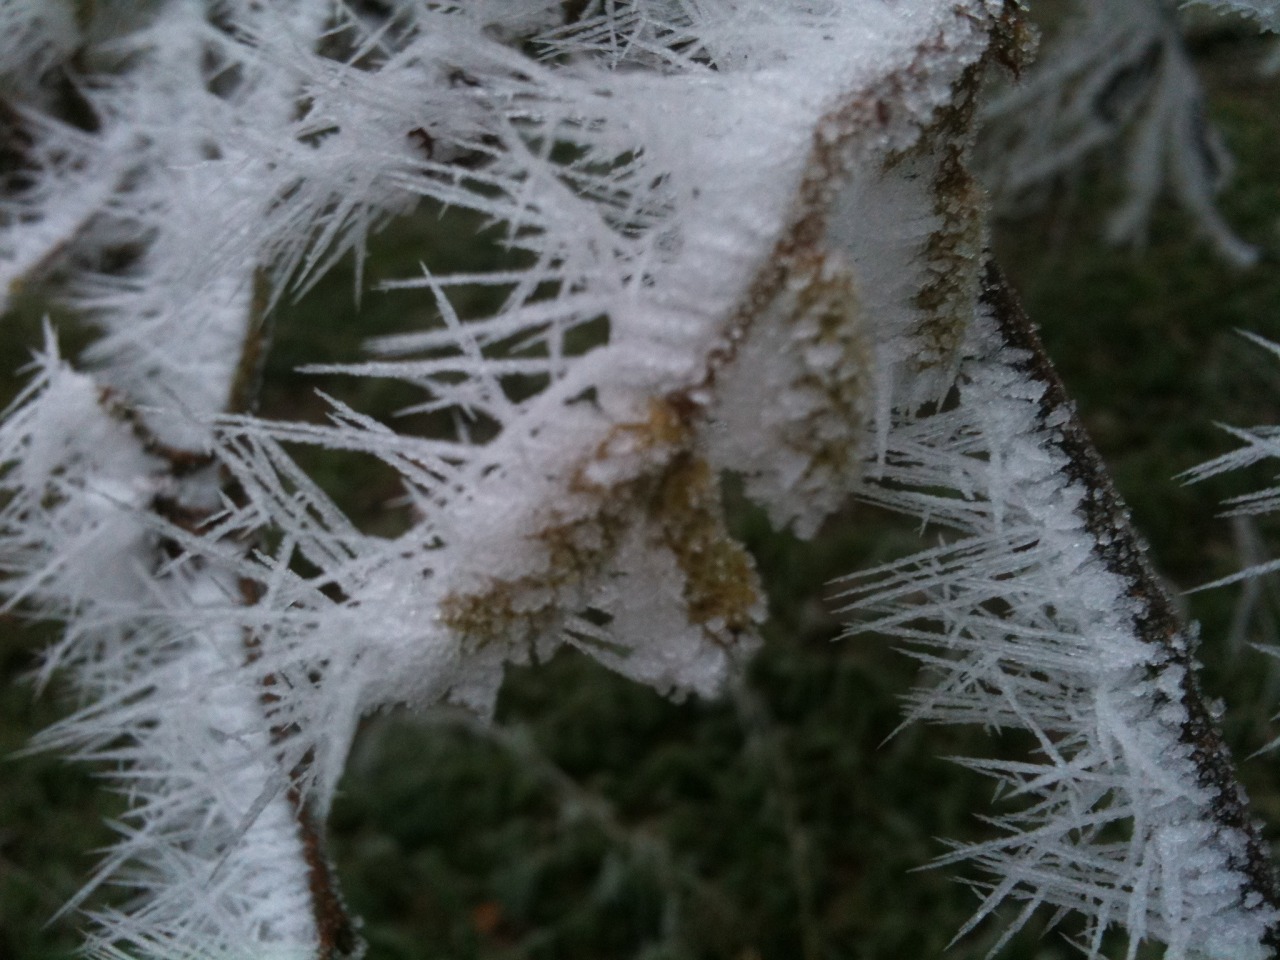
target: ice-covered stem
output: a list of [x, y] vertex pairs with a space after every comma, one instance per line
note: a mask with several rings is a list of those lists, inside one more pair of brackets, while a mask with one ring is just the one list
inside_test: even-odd
[[318, 823], [297, 786], [291, 786], [287, 792], [287, 798], [294, 809], [305, 862], [312, 909], [317, 935], [317, 960], [340, 960], [361, 955], [362, 946], [338, 889], [332, 865], [325, 848], [323, 825]]
[[[313, 760], [312, 751], [307, 751], [288, 773], [289, 783], [283, 794], [295, 821], [309, 896], [310, 912], [314, 924], [316, 944], [315, 960], [341, 960], [362, 955], [363, 946], [341, 894], [332, 862], [327, 852], [323, 819], [318, 817], [301, 784]], [[275, 689], [282, 681], [275, 673], [267, 673], [261, 677], [262, 691], [258, 699], [263, 707], [265, 719], [269, 722], [273, 706], [281, 700]], [[246, 606], [254, 606], [262, 597], [262, 586], [253, 579], [242, 577], [239, 582], [240, 597]], [[251, 669], [261, 658], [261, 639], [246, 629], [243, 635], [246, 665]], [[282, 744], [295, 732], [289, 725], [276, 723], [271, 728], [272, 740]], [[258, 337], [251, 334], [246, 340], [245, 357], [264, 349]], [[288, 762], [282, 752], [277, 757], [282, 766]], [[204, 522], [211, 523], [216, 519], [210, 515]], [[227, 485], [234, 489], [235, 482], [228, 480]]]
[[1081, 915], [1087, 923], [1086, 949], [1096, 958], [1108, 927], [1127, 930], [1131, 957], [1145, 939], [1164, 941], [1168, 960], [1207, 956], [1235, 960], [1273, 956], [1280, 911], [1269, 867], [1229, 759], [1194, 679], [1194, 628], [1183, 623], [1149, 563], [1118, 498], [1014, 296], [991, 268], [961, 349], [954, 391], [941, 403], [898, 407], [877, 476], [860, 491], [863, 497], [953, 531], [956, 538], [919, 554], [845, 579], [845, 596], [861, 620], [857, 628], [899, 636], [925, 665], [930, 683], [911, 696], [914, 718], [1025, 731], [1037, 747], [1026, 761], [964, 760], [1000, 782], [1002, 798], [1018, 807], [992, 820], [997, 838], [958, 848], [940, 862], [974, 861], [992, 878], [970, 927], [1007, 899], [1021, 905], [1010, 935], [1042, 904]]
[[[1085, 490], [1078, 507], [1096, 555], [1127, 584], [1127, 594], [1137, 602], [1132, 614], [1135, 636], [1160, 651], [1159, 664], [1179, 667], [1179, 699], [1185, 715], [1181, 723], [1181, 741], [1189, 746], [1199, 785], [1212, 793], [1207, 807], [1213, 822], [1222, 830], [1244, 836], [1243, 856], [1230, 866], [1247, 877], [1247, 891], [1280, 910], [1280, 890], [1269, 850], [1250, 811], [1230, 753], [1200, 686], [1195, 658], [1196, 634], [1183, 619], [1166, 584], [1151, 563], [1145, 543], [1133, 527], [1128, 508], [1120, 496], [1103, 461], [1079, 419], [1031, 321], [995, 262], [987, 265], [981, 300], [990, 310], [1004, 344], [1024, 353], [1026, 359], [1015, 364], [1032, 382], [1044, 387], [1039, 401], [1041, 422], [1054, 425], [1053, 444], [1065, 457], [1067, 476]], [[1268, 928], [1264, 943], [1273, 949], [1280, 948], [1280, 916]]]
[[[269, 260], [258, 232], [219, 233], [225, 210], [239, 210], [251, 221], [265, 216], [274, 204], [229, 145], [246, 118], [283, 127], [295, 111], [298, 79], [271, 61], [279, 50], [314, 46], [337, 8], [325, 0], [288, 0], [271, 6], [173, 3], [103, 15], [121, 35], [84, 47], [75, 109], [45, 102], [37, 86], [7, 85], [19, 105], [0, 118], [12, 135], [12, 172], [0, 208], [4, 239], [0, 278], [10, 291], [55, 264], [69, 274], [67, 299], [105, 334], [88, 352], [99, 364], [94, 376], [73, 372], [48, 344], [37, 380], [0, 430], [5, 500], [0, 520], [0, 554], [8, 599], [67, 622], [64, 638], [48, 655], [86, 705], [41, 738], [85, 759], [107, 762], [132, 801], [117, 844], [88, 890], [116, 875], [137, 895], [128, 915], [104, 910], [86, 944], [90, 954], [327, 960], [359, 951], [322, 848], [320, 822], [305, 798], [306, 765], [289, 746], [293, 731], [276, 720], [271, 667], [256, 667], [259, 637], [214, 612], [223, 604], [254, 605], [260, 585], [185, 549], [201, 536], [239, 560], [254, 547], [244, 528], [219, 526], [236, 487], [211, 450], [210, 421], [219, 414], [251, 411], [268, 340]], [[31, 22], [51, 26], [62, 3], [6, 6], [0, 18], [40, 11]], [[83, 128], [65, 121], [76, 110], [85, 114]], [[16, 70], [16, 58], [3, 58], [0, 73]]]
[[47, 670], [60, 667], [80, 698], [80, 709], [42, 734], [38, 742], [111, 767], [113, 778], [134, 802], [118, 823], [119, 841], [83, 894], [118, 874], [137, 895], [131, 914], [100, 910], [85, 947], [92, 956], [188, 957], [193, 943], [205, 944], [202, 956], [313, 959], [318, 936], [310, 918], [305, 840], [278, 764], [259, 681], [247, 666], [243, 633], [220, 623], [212, 610], [236, 593], [237, 583], [217, 569], [182, 557], [181, 541], [208, 523], [217, 501], [216, 469], [205, 456], [165, 446], [119, 396], [62, 363], [50, 343], [40, 360], [38, 376], [0, 427], [0, 461], [6, 465], [0, 525], [0, 555], [8, 601], [65, 621], [64, 638], [47, 653]]
[[[359, 940], [338, 888], [337, 879], [325, 845], [323, 821], [318, 818], [300, 783], [313, 760], [309, 750], [289, 773], [290, 784], [285, 791], [285, 798], [295, 817], [317, 939], [317, 960], [337, 960], [358, 955], [361, 949]], [[255, 274], [251, 310], [246, 322], [243, 344], [229, 393], [228, 414], [250, 414], [256, 408], [262, 373], [271, 339], [272, 313], [269, 308], [270, 289], [267, 277], [261, 270]], [[282, 680], [269, 671], [261, 679], [263, 689], [260, 697], [266, 720], [270, 718], [272, 707], [280, 698], [274, 689]], [[239, 581], [239, 595], [246, 606], [254, 606], [262, 597], [262, 584], [243, 575]], [[244, 630], [245, 662], [251, 667], [261, 659], [261, 639], [250, 630]], [[216, 523], [216, 511], [206, 511], [203, 516], [181, 518], [192, 524], [193, 532]], [[222, 477], [225, 495], [238, 499], [244, 499], [233, 477], [225, 471]], [[285, 741], [293, 732], [287, 724], [275, 724], [271, 730], [274, 740]]]
[[[282, 747], [295, 731], [272, 720], [277, 676], [254, 668], [261, 655], [261, 642], [250, 630], [242, 630], [238, 653], [243, 665], [238, 699], [235, 682], [225, 683], [212, 705], [194, 689], [171, 688], [160, 692], [156, 724], [178, 726], [182, 722], [162, 705], [165, 695], [185, 698], [181, 709], [209, 726], [215, 742], [195, 749], [217, 756], [219, 739], [227, 739], [235, 756], [225, 757], [227, 781], [201, 796], [198, 789], [188, 798], [190, 822], [172, 821], [179, 831], [196, 829], [192, 837], [165, 837], [166, 829], [138, 829], [109, 861], [101, 876], [128, 857], [142, 862], [213, 843], [214, 828], [194, 826], [213, 812], [206, 807], [219, 802], [216, 793], [249, 792], [240, 798], [250, 812], [223, 843], [261, 845], [271, 863], [257, 865], [259, 883], [278, 871], [277, 883], [288, 887], [290, 873], [298, 879], [294, 908], [304, 907], [290, 930], [263, 934], [259, 950], [289, 950], [289, 940], [315, 941], [298, 960], [331, 960], [358, 955], [360, 946], [325, 851], [323, 828], [302, 788], [309, 756], [291, 766]], [[117, 391], [100, 390], [97, 403], [116, 444], [133, 449], [145, 472], [111, 478], [151, 492], [133, 504], [120, 505], [138, 513], [122, 521], [133, 527], [138, 550], [151, 555], [146, 564], [164, 569], [166, 562], [189, 567], [185, 575], [158, 574], [149, 591], [166, 595], [173, 605], [191, 604], [192, 615], [198, 617], [201, 604], [231, 595], [250, 608], [260, 599], [262, 585], [247, 576], [234, 580], [183, 555], [182, 540], [217, 527], [222, 508], [208, 493], [212, 482], [221, 485], [223, 498], [240, 499], [236, 482], [211, 455], [170, 446], [154, 434]], [[230, 394], [232, 409], [251, 407], [256, 390], [253, 371], [266, 347], [262, 294], [255, 298], [255, 314], [247, 318], [241, 360]], [[144, 741], [133, 755], [139, 769], [121, 771], [122, 781], [170, 777], [180, 799], [184, 774], [179, 763], [169, 768]], [[179, 678], [218, 668], [198, 639], [182, 656], [187, 664], [174, 675]], [[139, 654], [155, 641], [148, 635], [156, 625], [146, 611], [125, 615], [125, 629], [137, 633], [133, 645]], [[74, 716], [45, 735], [46, 742], [83, 737], [95, 723], [94, 717]], [[125, 673], [113, 680], [124, 688], [137, 683], [141, 694], [151, 678]], [[83, 629], [72, 625], [62, 647], [73, 661], [77, 656], [74, 637]], [[237, 657], [233, 631], [218, 645], [224, 658]], [[165, 817], [153, 818], [144, 802], [136, 811], [143, 822], [164, 823]], [[235, 741], [258, 735], [263, 745], [243, 750]], [[94, 689], [91, 672], [77, 678], [83, 693]], [[208, 927], [199, 934], [215, 941], [223, 931]], [[88, 378], [65, 371], [62, 376], [88, 386]], [[282, 745], [275, 753], [280, 769], [273, 769], [269, 744]], [[244, 554], [253, 543], [239, 542], [230, 549]], [[108, 912], [104, 926], [124, 927]], [[204, 882], [215, 888], [216, 867]], [[93, 608], [77, 612], [84, 619], [92, 619]], [[94, 750], [81, 747], [83, 757], [94, 758]], [[123, 759], [130, 754], [115, 750], [112, 758]], [[163, 917], [163, 909], [154, 912], [152, 923]], [[182, 935], [170, 944], [178, 949]]]

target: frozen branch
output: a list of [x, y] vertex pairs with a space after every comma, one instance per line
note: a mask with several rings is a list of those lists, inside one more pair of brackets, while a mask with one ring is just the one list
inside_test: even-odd
[[857, 626], [906, 638], [937, 682], [914, 695], [914, 717], [1026, 730], [1036, 741], [1038, 758], [1029, 762], [963, 761], [999, 780], [1024, 806], [993, 821], [1005, 836], [958, 850], [942, 862], [972, 859], [995, 877], [973, 923], [1008, 898], [1025, 904], [1014, 930], [1041, 904], [1077, 911], [1089, 922], [1086, 948], [1096, 957], [1103, 933], [1113, 924], [1127, 929], [1132, 950], [1148, 937], [1168, 943], [1168, 956], [1267, 957], [1280, 935], [1280, 902], [1267, 850], [1251, 818], [1231, 760], [1196, 680], [1195, 630], [1181, 621], [1033, 329], [998, 271], [989, 267], [954, 399], [918, 417], [904, 410], [884, 466], [882, 485], [866, 490], [865, 497], [952, 529], [960, 538], [901, 562], [849, 577], [843, 594], [866, 621]]

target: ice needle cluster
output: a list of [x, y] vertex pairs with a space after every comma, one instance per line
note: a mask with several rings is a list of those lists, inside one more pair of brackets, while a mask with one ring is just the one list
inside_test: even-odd
[[[1259, 463], [1267, 463], [1280, 457], [1280, 427], [1273, 425], [1262, 425], [1249, 428], [1224, 427], [1241, 444], [1239, 448], [1187, 472], [1184, 476], [1188, 482], [1197, 482], [1232, 471], [1241, 470]], [[1273, 485], [1260, 490], [1235, 497], [1228, 501], [1227, 506], [1232, 515], [1256, 516], [1274, 513], [1280, 508], [1280, 486]], [[1246, 334], [1247, 339], [1280, 359], [1280, 345], [1252, 334]], [[1247, 570], [1222, 582], [1232, 582], [1246, 576], [1256, 576], [1272, 572], [1276, 567], [1269, 564]]]
[[[1001, 840], [970, 853], [998, 874], [990, 903], [1009, 895], [1084, 911], [1098, 932], [1115, 922], [1168, 942], [1174, 955], [1256, 956], [1276, 910], [1241, 879], [1247, 837], [1205, 814], [1214, 801], [1180, 735], [1185, 636], [1168, 656], [1134, 639], [1135, 602], [1101, 557], [1036, 406], [1037, 390], [993, 344], [988, 313], [973, 324], [984, 238], [983, 194], [967, 171], [968, 142], [984, 68], [1017, 64], [1027, 44], [1016, 8], [995, 0], [472, 0], [462, 3], [344, 0], [15, 0], [0, 4], [0, 277], [6, 297], [31, 287], [59, 300], [99, 334], [75, 364], [60, 357], [52, 333], [0, 429], [0, 585], [8, 602], [67, 624], [45, 662], [76, 693], [76, 709], [41, 741], [106, 765], [130, 804], [94, 882], [123, 884], [131, 899], [96, 916], [87, 951], [96, 958], [326, 960], [362, 952], [323, 851], [323, 822], [359, 718], [386, 705], [455, 703], [487, 715], [507, 664], [535, 661], [565, 643], [662, 692], [713, 694], [752, 645], [764, 607], [751, 558], [724, 528], [719, 477], [733, 471], [777, 525], [807, 536], [853, 491], [894, 479], [893, 503], [921, 505], [973, 536], [892, 581], [936, 596], [931, 607], [896, 612], [903, 586], [872, 591], [887, 628], [920, 616], [952, 618], [948, 640], [973, 642], [919, 709], [937, 717], [1023, 725], [1037, 734], [1046, 760], [992, 771], [1037, 800]], [[431, 317], [331, 371], [407, 382], [440, 429], [407, 435], [333, 400], [325, 423], [271, 422], [252, 411], [272, 309], [350, 253], [362, 264], [369, 232], [421, 205], [468, 210], [503, 239], [506, 266], [452, 274], [429, 263], [393, 285], [420, 293]], [[376, 457], [398, 474], [415, 520], [396, 537], [362, 533], [289, 456], [297, 443]], [[458, 287], [490, 289], [500, 307], [478, 317], [459, 309]], [[945, 400], [959, 372], [961, 404], [929, 418], [907, 415]], [[1113, 840], [1110, 825], [1132, 823], [1132, 840]]]
[[[975, 193], [955, 169], [965, 110], [999, 5], [856, 2], [562, 4], [558, 2], [344, 4], [326, 1], [13, 4], [0, 8], [5, 49], [7, 158], [0, 257], [6, 290], [42, 284], [101, 333], [76, 370], [46, 345], [35, 378], [0, 428], [5, 494], [0, 549], [9, 600], [66, 621], [66, 634], [46, 659], [76, 689], [82, 705], [42, 740], [110, 766], [132, 804], [97, 878], [125, 884], [137, 895], [122, 911], [101, 913], [88, 948], [97, 956], [265, 958], [340, 956], [360, 951], [320, 846], [323, 817], [359, 717], [386, 704], [452, 702], [488, 712], [505, 666], [570, 643], [661, 691], [713, 693], [753, 638], [763, 607], [751, 559], [724, 531], [718, 477], [735, 469], [777, 520], [807, 534], [844, 497], [876, 426], [875, 397], [906, 389], [920, 356], [941, 368], [971, 292], [980, 232]], [[326, 424], [263, 422], [250, 411], [272, 305], [351, 250], [361, 259], [368, 231], [423, 202], [472, 210], [502, 232], [512, 266], [496, 272], [404, 278], [435, 306], [436, 322], [375, 345], [376, 357], [343, 370], [410, 382], [451, 427], [431, 436], [406, 436], [336, 403]], [[402, 536], [363, 535], [287, 455], [293, 442], [364, 453], [397, 470], [417, 521]], [[493, 287], [503, 304], [489, 316], [459, 316], [450, 296], [459, 284]], [[937, 329], [924, 350], [912, 341], [921, 314]]]
[[864, 496], [949, 531], [941, 545], [896, 563], [855, 574], [842, 583], [843, 596], [865, 628], [901, 637], [933, 680], [912, 697], [911, 716], [935, 722], [964, 722], [1029, 734], [1035, 753], [1025, 761], [962, 760], [999, 781], [1001, 802], [1014, 810], [993, 819], [998, 838], [956, 850], [942, 861], [976, 860], [991, 877], [973, 924], [1007, 900], [1022, 906], [1012, 934], [1041, 904], [1079, 912], [1090, 920], [1083, 948], [1096, 957], [1109, 926], [1127, 930], [1131, 958], [1145, 939], [1166, 943], [1166, 957], [1272, 957], [1271, 932], [1280, 918], [1265, 850], [1247, 818], [1242, 790], [1226, 775], [1226, 756], [1195, 686], [1195, 628], [1181, 625], [1171, 599], [1147, 562], [1120, 503], [1029, 327], [998, 277], [992, 276], [966, 343], [953, 402], [925, 416], [906, 417], [894, 430], [880, 483]]

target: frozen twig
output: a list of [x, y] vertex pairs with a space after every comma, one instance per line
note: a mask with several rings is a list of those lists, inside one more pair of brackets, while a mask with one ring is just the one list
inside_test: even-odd
[[1079, 912], [1088, 922], [1087, 950], [1096, 957], [1104, 932], [1114, 924], [1127, 929], [1132, 950], [1146, 938], [1168, 943], [1168, 956], [1270, 957], [1280, 934], [1280, 903], [1267, 849], [1253, 822], [1230, 757], [1196, 679], [1195, 630], [1181, 620], [1030, 324], [998, 270], [989, 266], [954, 398], [932, 412], [903, 411], [881, 485], [867, 489], [865, 497], [952, 529], [960, 538], [906, 560], [854, 575], [844, 583], [851, 610], [866, 618], [857, 630], [877, 630], [906, 638], [936, 682], [914, 694], [914, 717], [1026, 730], [1037, 742], [1037, 758], [1026, 762], [963, 761], [1001, 781], [1009, 798], [1024, 798], [1022, 808], [993, 820], [1004, 836], [957, 850], [943, 861], [974, 860], [994, 877], [974, 922], [1008, 898], [1025, 904], [1019, 925], [1039, 903]]

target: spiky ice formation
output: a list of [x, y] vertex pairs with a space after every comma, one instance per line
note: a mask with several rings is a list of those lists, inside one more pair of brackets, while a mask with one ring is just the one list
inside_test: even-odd
[[[91, 948], [103, 957], [288, 957], [358, 951], [320, 850], [319, 829], [360, 716], [385, 704], [455, 702], [487, 714], [505, 667], [570, 643], [663, 692], [716, 692], [764, 614], [751, 562], [721, 521], [719, 471], [740, 469], [777, 521], [809, 533], [840, 501], [873, 429], [884, 435], [889, 396], [935, 392], [947, 372], [972, 290], [976, 206], [949, 143], [965, 134], [963, 110], [1001, 5], [973, 1], [896, 6], [872, 1], [591, 5], [571, 24], [561, 3], [403, 4], [354, 10], [326, 0], [266, 5], [248, 1], [94, 6], [83, 36], [78, 125], [33, 94], [8, 118], [23, 145], [0, 225], [0, 266], [9, 285], [46, 279], [104, 335], [88, 352], [94, 379], [55, 364], [6, 425], [5, 524], [0, 534], [9, 594], [69, 623], [52, 656], [85, 703], [43, 741], [113, 765], [134, 806], [99, 878], [121, 880], [138, 894], [125, 912], [101, 912]], [[503, 229], [511, 265], [492, 273], [410, 278], [438, 308], [439, 322], [374, 345], [379, 358], [346, 372], [407, 380], [457, 427], [432, 437], [404, 436], [336, 402], [329, 424], [270, 423], [248, 415], [264, 313], [291, 285], [311, 282], [377, 225], [421, 199], [474, 211]], [[416, 515], [412, 528], [394, 539], [363, 535], [289, 458], [287, 442], [364, 452], [398, 471]], [[449, 297], [463, 283], [498, 289], [505, 302], [490, 316], [458, 316]], [[767, 382], [778, 404], [763, 447], [742, 395]], [[50, 425], [40, 443], [72, 452], [38, 477], [20, 466], [37, 446], [28, 422]], [[92, 451], [67, 438], [78, 418], [115, 423], [112, 446]], [[115, 487], [101, 517], [77, 505], [107, 477]], [[91, 397], [70, 413], [63, 382]]]
[[102, 933], [85, 944], [91, 956], [117, 956], [116, 949], [133, 949], [137, 956], [249, 958], [269, 955], [285, 960], [314, 957], [317, 939], [300, 827], [265, 719], [260, 674], [248, 675], [243, 634], [204, 613], [238, 589], [236, 584], [196, 563], [157, 568], [162, 525], [151, 510], [156, 500], [176, 493], [165, 459], [147, 451], [134, 423], [88, 377], [71, 371], [48, 346], [33, 381], [0, 427], [0, 462], [7, 463], [0, 523], [0, 558], [10, 603], [20, 601], [68, 621], [65, 635], [46, 655], [45, 671], [59, 670], [74, 686], [82, 703], [69, 717], [42, 733], [37, 745], [65, 749], [73, 756], [109, 765], [134, 805], [116, 826], [121, 838], [84, 894], [108, 878], [146, 892], [129, 913], [105, 911], [95, 916]]
[[1195, 630], [1182, 624], [1064, 394], [1008, 287], [992, 272], [965, 350], [954, 401], [921, 417], [905, 412], [893, 431], [880, 482], [866, 497], [952, 531], [949, 542], [896, 563], [854, 575], [841, 585], [858, 628], [901, 636], [924, 664], [931, 683], [912, 696], [912, 717], [1026, 731], [1035, 739], [1035, 755], [1024, 762], [963, 760], [1001, 783], [1001, 798], [1019, 807], [993, 819], [999, 838], [958, 849], [941, 862], [975, 861], [991, 878], [971, 926], [1008, 899], [1023, 906], [1014, 930], [1041, 904], [1078, 912], [1088, 923], [1084, 946], [1095, 957], [1110, 927], [1127, 930], [1130, 958], [1145, 939], [1164, 942], [1168, 959], [1271, 957], [1280, 920], [1274, 877], [1231, 766], [1196, 684]]

